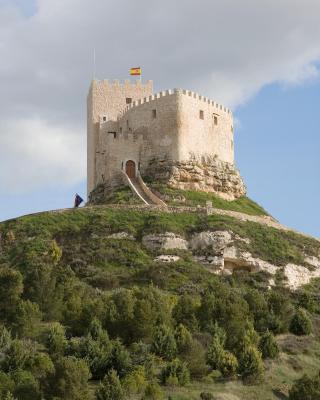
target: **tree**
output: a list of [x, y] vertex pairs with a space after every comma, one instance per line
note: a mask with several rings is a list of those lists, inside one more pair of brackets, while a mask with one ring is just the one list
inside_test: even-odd
[[185, 353], [189, 351], [193, 341], [192, 336], [188, 329], [182, 324], [179, 324], [175, 331], [174, 336], [176, 343], [178, 352], [181, 353]]
[[152, 350], [155, 354], [168, 360], [172, 360], [176, 356], [177, 352], [177, 347], [173, 332], [168, 326], [163, 324], [156, 328], [153, 338], [152, 346]]
[[108, 361], [108, 367], [109, 369], [113, 369], [116, 371], [120, 378], [124, 377], [127, 374], [131, 372], [132, 367], [132, 363], [129, 352], [126, 349], [119, 340], [117, 340], [112, 342], [112, 348], [109, 360]]
[[310, 319], [304, 309], [299, 308], [296, 312], [293, 317], [290, 323], [290, 332], [296, 335], [309, 335], [312, 331], [312, 324]]
[[238, 362], [236, 357], [230, 352], [224, 349], [222, 344], [217, 336], [215, 336], [208, 350], [207, 355], [207, 361], [213, 370], [214, 369], [219, 370], [224, 377], [231, 377], [235, 375], [238, 368]]
[[262, 335], [259, 342], [259, 349], [262, 355], [263, 360], [264, 359], [268, 358], [273, 359], [277, 357], [279, 353], [279, 348], [274, 336], [271, 332], [268, 331]]
[[41, 396], [40, 390], [39, 383], [36, 379], [31, 372], [23, 370], [15, 370], [12, 374], [15, 384], [13, 395], [20, 400], [40, 400]]
[[244, 346], [239, 356], [239, 371], [242, 376], [243, 380], [247, 383], [251, 384], [259, 382], [262, 380], [264, 372], [264, 366], [262, 360], [261, 353], [257, 349], [257, 348], [251, 345], [244, 345]]
[[2, 320], [10, 322], [15, 315], [17, 305], [23, 290], [23, 279], [21, 273], [11, 268], [5, 266], [0, 268], [0, 315]]
[[148, 384], [145, 390], [144, 397], [143, 395], [142, 400], [163, 400], [163, 394], [159, 385], [155, 382], [152, 382]]
[[178, 384], [182, 386], [186, 385], [190, 380], [190, 374], [188, 369], [185, 363], [182, 363], [179, 359], [175, 359], [169, 363], [162, 369], [161, 374], [161, 382], [164, 384], [168, 385], [173, 384], [173, 385]]
[[172, 315], [176, 322], [185, 326], [191, 331], [196, 331], [198, 328], [198, 323], [196, 315], [198, 306], [195, 300], [192, 296], [187, 294], [183, 294], [183, 295], [179, 297], [178, 301], [174, 308], [173, 307]]
[[13, 332], [18, 334], [21, 337], [33, 338], [37, 336], [39, 331], [39, 326], [41, 321], [42, 315], [37, 304], [32, 302], [28, 300], [24, 301], [25, 300], [20, 300], [17, 305], [16, 314], [14, 318], [13, 328]]
[[313, 378], [306, 376], [308, 375], [304, 375], [295, 382], [289, 392], [289, 400], [320, 400], [320, 379], [319, 375]]
[[46, 339], [46, 345], [50, 354], [54, 356], [59, 356], [63, 355], [67, 345], [67, 341], [65, 335], [65, 328], [59, 322], [55, 322], [50, 324]]
[[111, 370], [104, 378], [96, 392], [96, 399], [99, 400], [122, 400], [125, 398], [121, 383], [119, 378], [115, 370]]
[[135, 370], [125, 377], [122, 382], [122, 385], [125, 389], [126, 393], [136, 394], [140, 393], [145, 389], [147, 382], [145, 374], [145, 368], [141, 366], [138, 366]]
[[89, 391], [88, 381], [91, 377], [89, 369], [84, 360], [79, 360], [73, 357], [63, 357], [58, 359], [55, 364], [55, 372], [51, 377], [45, 398], [52, 399], [57, 398], [67, 400], [88, 400], [92, 398]]

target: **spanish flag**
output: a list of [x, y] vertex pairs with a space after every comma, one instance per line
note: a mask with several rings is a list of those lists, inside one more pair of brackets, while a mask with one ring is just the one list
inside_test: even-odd
[[131, 68], [130, 71], [130, 75], [136, 76], [140, 76], [141, 74], [141, 68], [139, 67], [134, 67], [136, 68]]

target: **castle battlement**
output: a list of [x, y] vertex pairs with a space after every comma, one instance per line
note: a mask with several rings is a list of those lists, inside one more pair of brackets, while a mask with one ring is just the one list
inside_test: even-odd
[[[122, 182], [121, 177], [123, 171], [134, 175], [149, 176], [172, 183], [177, 187], [204, 190], [223, 194], [225, 198], [233, 199], [244, 193], [244, 187], [239, 176], [235, 173], [235, 183], [228, 171], [236, 171], [234, 165], [234, 138], [232, 113], [227, 107], [196, 92], [178, 88], [153, 93], [153, 81], [143, 83], [138, 80], [133, 83], [129, 80], [122, 82], [118, 80], [94, 80], [91, 85], [88, 97], [88, 187], [89, 193], [100, 183], [116, 186]], [[193, 181], [189, 171], [193, 171], [195, 165], [199, 175]], [[216, 174], [211, 173], [208, 168], [216, 169]]]
[[221, 104], [206, 97], [195, 92], [178, 88], [174, 88], [176, 89], [171, 89], [159, 92], [155, 94], [140, 99], [132, 102], [132, 103], [124, 107], [124, 109], [120, 111], [118, 118], [119, 121], [128, 111], [145, 103], [156, 102], [157, 100], [167, 96], [178, 95], [183, 95], [188, 96], [199, 101], [200, 102], [205, 103], [209, 105], [214, 109], [213, 112], [232, 114], [231, 110]]

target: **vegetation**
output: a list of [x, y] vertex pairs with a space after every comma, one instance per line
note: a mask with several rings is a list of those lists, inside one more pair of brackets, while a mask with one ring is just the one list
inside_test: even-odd
[[[168, 251], [181, 256], [177, 264], [161, 265], [153, 260], [160, 252], [143, 247], [142, 238], [147, 233], [177, 232], [187, 238], [202, 230], [228, 230], [243, 238], [250, 238], [250, 243], [240, 241], [240, 246], [263, 259], [282, 265], [303, 260], [304, 254], [319, 255], [320, 244], [314, 239], [227, 217], [209, 216], [187, 212], [175, 214], [148, 211], [142, 212], [99, 207], [56, 213], [45, 213], [0, 223], [0, 399], [45, 400], [163, 399], [171, 396], [172, 400], [209, 399], [225, 390], [226, 381], [232, 383], [228, 390], [242, 399], [273, 399], [277, 390], [287, 396], [294, 381], [320, 367], [319, 317], [318, 298], [320, 282], [316, 280], [296, 293], [291, 293], [280, 283], [269, 290], [268, 274], [263, 273], [251, 275], [243, 270], [226, 277], [215, 276], [196, 262], [189, 251]], [[297, 381], [290, 393], [290, 399], [296, 399], [295, 394], [305, 383]], [[128, 237], [119, 240], [111, 234], [125, 231]]]

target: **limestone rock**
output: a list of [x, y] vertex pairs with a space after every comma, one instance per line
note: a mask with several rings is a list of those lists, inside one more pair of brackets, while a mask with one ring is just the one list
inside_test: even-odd
[[142, 240], [143, 245], [149, 249], [153, 250], [157, 250], [159, 249], [163, 250], [176, 249], [187, 250], [188, 246], [188, 242], [180, 236], [171, 232], [167, 232], [163, 234], [150, 234], [143, 237]]
[[320, 268], [318, 268], [313, 271], [311, 271], [307, 268], [303, 266], [299, 266], [294, 264], [287, 264], [284, 269], [284, 275], [286, 276], [287, 280], [287, 284], [290, 289], [294, 290], [298, 288], [300, 286], [307, 284], [311, 281], [311, 279], [320, 277]]
[[134, 236], [131, 235], [126, 232], [118, 232], [107, 236], [107, 238], [112, 239], [129, 240], [135, 240]]
[[204, 231], [194, 235], [189, 242], [190, 247], [194, 250], [204, 249], [211, 248], [216, 253], [220, 252], [228, 246], [232, 242], [232, 238], [231, 234], [227, 231], [217, 231], [213, 232], [209, 231]]
[[176, 262], [181, 259], [180, 258], [179, 256], [171, 255], [159, 255], [161, 256], [157, 256], [154, 260], [155, 262], [168, 263]]

